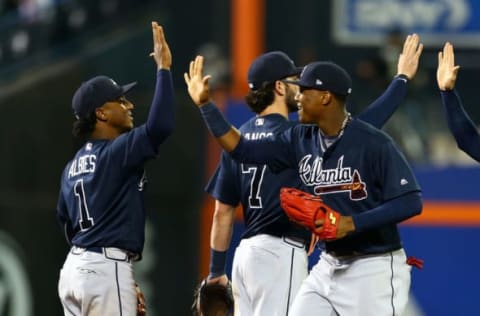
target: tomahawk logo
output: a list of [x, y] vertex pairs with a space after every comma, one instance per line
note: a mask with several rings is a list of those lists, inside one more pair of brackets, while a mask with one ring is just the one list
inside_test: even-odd
[[349, 192], [350, 199], [355, 201], [367, 198], [366, 184], [362, 180], [359, 172], [355, 169], [353, 170], [349, 167], [343, 167], [344, 155], [339, 158], [335, 169], [323, 169], [322, 163], [323, 159], [317, 156], [312, 162], [312, 155], [305, 155], [299, 163], [299, 174], [302, 181], [309, 186], [314, 186], [314, 191], [316, 195], [324, 194], [328, 194], [344, 192]]

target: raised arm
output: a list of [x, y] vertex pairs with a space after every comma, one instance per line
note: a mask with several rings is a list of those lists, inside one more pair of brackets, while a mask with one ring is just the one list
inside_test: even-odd
[[187, 85], [189, 93], [194, 103], [198, 106], [207, 126], [212, 134], [216, 137], [221, 146], [228, 152], [232, 152], [239, 143], [241, 136], [240, 132], [228, 123], [218, 109], [212, 102], [209, 90], [209, 83], [210, 75], [203, 76], [203, 64], [204, 60], [203, 56], [197, 56], [194, 60], [190, 62], [189, 72], [184, 74], [185, 81]]
[[153, 57], [157, 65], [157, 78], [154, 95], [146, 124], [147, 131], [153, 145], [156, 147], [162, 143], [172, 132], [174, 127], [174, 94], [172, 77], [170, 72], [170, 68], [172, 63], [172, 56], [164, 35], [163, 28], [156, 22], [152, 22], [153, 46], [153, 52], [149, 55]]
[[454, 50], [452, 44], [447, 42], [444, 46], [443, 51], [438, 53], [437, 83], [439, 87], [448, 125], [456, 141], [459, 148], [474, 159], [480, 162], [480, 136], [475, 125], [464, 109], [460, 98], [454, 88], [458, 72], [460, 67], [455, 65], [454, 56]]
[[397, 68], [397, 74], [385, 92], [368, 107], [368, 108], [358, 115], [358, 118], [366, 122], [371, 124], [377, 128], [381, 129], [396, 110], [401, 102], [403, 101], [406, 94], [408, 81], [413, 79], [417, 71], [420, 57], [423, 50], [423, 44], [419, 43], [419, 36], [416, 34], [410, 34], [405, 40], [402, 52], [399, 56]]

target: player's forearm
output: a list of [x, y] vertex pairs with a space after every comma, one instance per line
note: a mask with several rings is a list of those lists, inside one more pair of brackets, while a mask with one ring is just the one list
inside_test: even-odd
[[241, 135], [239, 131], [232, 126], [225, 118], [218, 108], [212, 103], [208, 103], [200, 107], [200, 111], [206, 125], [209, 130], [226, 152], [230, 152], [234, 150], [240, 140]]
[[217, 200], [216, 203], [216, 207], [212, 222], [210, 246], [211, 246], [210, 267], [209, 277], [212, 278], [225, 274], [226, 257], [228, 248], [229, 248], [233, 231], [233, 227], [235, 212], [235, 207], [222, 203]]
[[355, 231], [359, 232], [389, 224], [395, 224], [421, 213], [422, 207], [422, 203], [421, 192], [415, 191], [391, 200], [377, 207], [362, 213], [354, 215], [352, 217], [354, 223]]
[[480, 136], [475, 125], [468, 115], [465, 111], [459, 96], [455, 90], [450, 90], [448, 91], [441, 91], [442, 102], [444, 106], [448, 125], [456, 141], [459, 148], [476, 160], [480, 162]]
[[404, 99], [407, 91], [408, 78], [404, 75], [398, 75], [393, 80], [384, 93], [371, 104], [363, 112], [358, 115], [358, 118], [372, 125], [377, 128], [381, 129], [390, 118]]
[[225, 251], [229, 248], [233, 230], [233, 226], [235, 215], [235, 207], [230, 205], [224, 204], [217, 200], [215, 212], [213, 217], [211, 233], [211, 247], [216, 250], [221, 251]]
[[146, 124], [147, 131], [153, 145], [156, 146], [160, 145], [172, 132], [174, 127], [174, 93], [172, 77], [170, 71], [165, 69], [160, 69], [157, 73], [157, 78], [154, 96]]
[[240, 132], [229, 123], [218, 109], [213, 103], [208, 103], [201, 106], [200, 109], [202, 116], [209, 130], [226, 152], [230, 153], [233, 159], [239, 162], [245, 163], [266, 164], [274, 160], [276, 156], [283, 152], [284, 148], [284, 144], [266, 139], [252, 141], [248, 141], [242, 136]]

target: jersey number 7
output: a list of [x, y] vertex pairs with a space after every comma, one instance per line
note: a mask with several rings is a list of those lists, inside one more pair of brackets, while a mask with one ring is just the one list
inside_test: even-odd
[[[241, 164], [243, 174], [251, 174], [250, 186], [249, 205], [250, 208], [262, 208], [262, 200], [260, 194], [261, 185], [263, 180], [263, 176], [266, 168], [266, 165], [261, 166], [247, 165]], [[261, 169], [262, 170], [258, 170], [260, 166]]]

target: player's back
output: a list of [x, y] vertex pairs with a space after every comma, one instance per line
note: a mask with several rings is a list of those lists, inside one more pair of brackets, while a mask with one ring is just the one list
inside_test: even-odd
[[[271, 168], [265, 165], [261, 165], [237, 163], [232, 160], [232, 166], [235, 171], [236, 185], [243, 208], [246, 230], [243, 237], [249, 237], [258, 234], [264, 233], [277, 236], [282, 236], [290, 231], [296, 231], [291, 224], [280, 206], [279, 197], [280, 188], [286, 186], [293, 187], [297, 187], [301, 184], [295, 169], [276, 170], [273, 172]], [[280, 114], [271, 114], [269, 115], [252, 118], [240, 127], [241, 132], [247, 140], [254, 140], [271, 137], [278, 133], [287, 129], [297, 123], [290, 122]]]
[[123, 248], [141, 254], [144, 238], [144, 227], [145, 217], [144, 204], [142, 195], [145, 188], [146, 179], [143, 166], [145, 159], [154, 156], [155, 151], [148, 143], [148, 138], [144, 136], [146, 130], [142, 127], [122, 135], [114, 140], [92, 140], [84, 144], [65, 168], [62, 177], [61, 191], [58, 208], [59, 216], [69, 223], [72, 232], [71, 241], [73, 245], [86, 248], [94, 246]]

